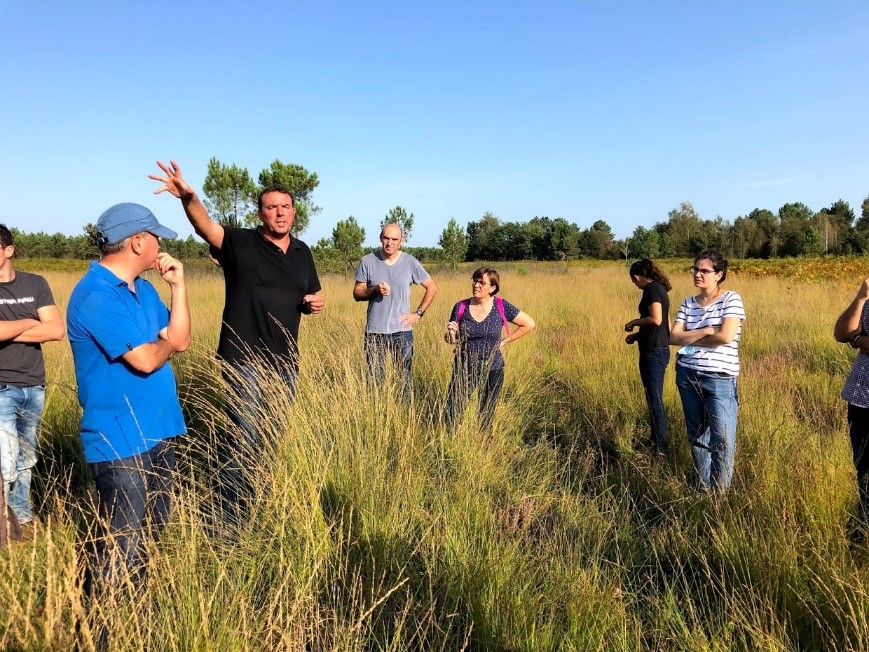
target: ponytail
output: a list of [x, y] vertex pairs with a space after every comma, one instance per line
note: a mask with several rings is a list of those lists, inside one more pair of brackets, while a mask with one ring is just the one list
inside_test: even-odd
[[667, 276], [655, 262], [647, 258], [642, 258], [631, 265], [629, 273], [632, 276], [638, 276], [650, 279], [659, 282], [668, 292], [673, 288]]

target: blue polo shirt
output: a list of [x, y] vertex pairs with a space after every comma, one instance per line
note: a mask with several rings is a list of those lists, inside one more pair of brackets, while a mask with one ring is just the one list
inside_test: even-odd
[[173, 372], [169, 363], [148, 374], [137, 371], [124, 362], [121, 356], [142, 344], [155, 341], [160, 330], [168, 325], [169, 313], [152, 284], [141, 278], [134, 279], [135, 292], [130, 291], [126, 282], [98, 263], [92, 262], [87, 273], [72, 291], [67, 310], [67, 329], [74, 359], [79, 401], [82, 407], [81, 438], [85, 458], [88, 463], [114, 460], [143, 453], [164, 440], [186, 432]]

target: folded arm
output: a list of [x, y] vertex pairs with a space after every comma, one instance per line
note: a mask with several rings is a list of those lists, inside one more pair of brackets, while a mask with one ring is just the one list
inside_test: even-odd
[[24, 321], [36, 321], [36, 323], [13, 338], [13, 342], [28, 343], [41, 343], [49, 341], [57, 341], [61, 340], [65, 337], [66, 331], [64, 322], [59, 310], [55, 304], [37, 309], [38, 320], [21, 320]]

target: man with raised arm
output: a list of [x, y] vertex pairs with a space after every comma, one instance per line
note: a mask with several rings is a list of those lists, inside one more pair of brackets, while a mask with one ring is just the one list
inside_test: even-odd
[[[24, 528], [25, 537], [30, 537], [34, 518], [30, 490], [32, 470], [37, 461], [38, 430], [45, 402], [45, 368], [41, 346], [44, 342], [62, 340], [65, 334], [64, 323], [46, 280], [40, 276], [14, 269], [12, 259], [15, 252], [12, 233], [5, 225], [0, 224], [0, 476], [3, 480], [3, 495], [10, 510]], [[6, 505], [0, 499], [0, 508], [5, 517]]]
[[256, 418], [261, 417], [264, 400], [261, 385], [269, 381], [262, 373], [267, 370], [282, 379], [290, 398], [294, 397], [298, 366], [298, 334], [302, 314], [320, 314], [324, 306], [324, 298], [317, 294], [321, 287], [311, 252], [305, 243], [290, 235], [295, 215], [293, 194], [282, 186], [268, 186], [258, 196], [258, 213], [261, 224], [255, 229], [226, 227], [210, 219], [205, 208], [184, 178], [175, 160], [168, 165], [157, 161], [163, 173], [148, 176], [162, 184], [154, 193], [168, 192], [179, 199], [193, 228], [210, 246], [223, 271], [225, 283], [225, 301], [217, 354], [223, 365], [223, 374], [231, 390], [226, 402], [227, 415], [234, 422], [245, 441], [224, 441], [219, 448], [221, 474], [219, 490], [224, 501], [224, 511], [244, 514], [249, 475], [245, 470], [250, 465], [252, 453], [258, 454], [262, 447]]
[[[82, 448], [98, 491], [100, 514], [108, 528], [108, 536], [97, 543], [97, 571], [105, 581], [118, 582], [123, 565], [136, 573], [142, 569], [145, 536], [158, 537], [168, 520], [174, 465], [174, 438], [187, 433], [169, 360], [176, 353], [185, 351], [190, 343], [191, 326], [182, 264], [160, 250], [160, 237], [176, 238], [177, 234], [161, 224], [146, 206], [124, 202], [107, 209], [97, 222], [101, 261], [91, 263], [87, 273], [72, 291], [67, 312], [67, 325], [74, 360], [79, 400], [82, 407], [81, 434]], [[167, 310], [154, 287], [140, 274], [155, 268], [170, 289], [171, 305]]]
[[[391, 360], [402, 377], [405, 395], [410, 396], [412, 377], [413, 339], [412, 327], [423, 318], [437, 291], [437, 287], [434, 281], [416, 258], [400, 250], [403, 240], [402, 229], [398, 224], [391, 223], [383, 226], [380, 236], [381, 249], [363, 257], [356, 271], [353, 295], [355, 301], [368, 301], [365, 335], [365, 351], [369, 374], [376, 383], [381, 384], [384, 378], [384, 365], [387, 360]], [[416, 283], [426, 290], [415, 312], [410, 312], [410, 287]]]

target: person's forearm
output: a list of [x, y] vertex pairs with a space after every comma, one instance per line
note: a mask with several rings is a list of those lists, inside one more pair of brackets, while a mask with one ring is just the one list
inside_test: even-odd
[[22, 343], [42, 343], [50, 341], [58, 341], [63, 339], [65, 335], [65, 325], [61, 322], [38, 322], [36, 325], [26, 330], [12, 340], [15, 342]]
[[717, 332], [714, 334], [705, 336], [692, 343], [697, 346], [710, 347], [710, 348], [730, 344], [733, 340], [733, 338], [727, 336], [721, 332]]
[[858, 296], [851, 303], [842, 314], [838, 318], [834, 328], [834, 338], [841, 343], [850, 343], [857, 334], [861, 333], [860, 318], [866, 299]]
[[369, 300], [378, 294], [378, 286], [363, 286], [361, 287], [354, 287], [353, 296], [356, 301], [365, 301]]
[[186, 284], [179, 284], [171, 287], [171, 297], [170, 318], [167, 327], [167, 337], [175, 352], [183, 352], [189, 347], [191, 339], [191, 322], [187, 297]]
[[712, 327], [705, 327], [700, 329], [671, 332], [670, 339], [670, 344], [679, 346], [695, 344], [705, 337], [714, 335], [715, 331]]
[[207, 240], [207, 235], [212, 222], [208, 214], [206, 209], [194, 191], [190, 195], [181, 199], [183, 209], [187, 217], [197, 234]]
[[30, 329], [40, 325], [39, 321], [35, 319], [19, 319], [21, 320], [0, 321], [0, 342], [10, 341], [14, 341], [25, 332]]
[[142, 373], [149, 374], [161, 368], [171, 357], [175, 352], [175, 350], [170, 342], [162, 338], [159, 338], [153, 342], [146, 343], [139, 346], [127, 353], [122, 357], [127, 364], [134, 369]]
[[437, 291], [437, 286], [433, 283], [425, 288], [425, 292], [423, 297], [418, 307], [418, 310], [425, 312], [431, 304]]

